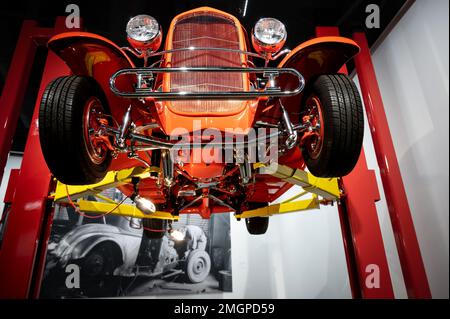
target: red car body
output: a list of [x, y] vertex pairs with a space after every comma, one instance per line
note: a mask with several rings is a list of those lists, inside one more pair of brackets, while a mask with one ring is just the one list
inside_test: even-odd
[[[140, 133], [149, 136], [156, 134], [167, 136], [177, 127], [182, 127], [192, 136], [194, 131], [214, 128], [222, 132], [227, 128], [239, 128], [245, 133], [259, 121], [276, 124], [282, 116], [277, 105], [282, 102], [294, 125], [301, 123], [301, 117], [297, 117], [304, 93], [272, 100], [264, 96], [243, 100], [204, 100], [191, 99], [174, 101], [148, 97], [138, 99], [120, 96], [111, 91], [111, 77], [119, 70], [136, 68], [127, 51], [105, 38], [95, 34], [84, 32], [67, 32], [53, 37], [48, 44], [49, 48], [67, 63], [74, 75], [94, 77], [104, 91], [112, 117], [121, 120], [131, 104], [131, 120], [138, 128], [152, 123], [152, 127], [144, 130]], [[174, 18], [165, 37], [164, 54], [158, 56], [154, 66], [161, 68], [204, 67], [229, 67], [252, 68], [252, 57], [242, 53], [251, 50], [251, 45], [245, 30], [236, 17], [212, 8], [203, 7], [182, 13]], [[236, 180], [239, 170], [224, 163], [199, 163], [175, 164], [174, 175], [175, 184], [169, 189], [160, 186], [157, 178], [148, 178], [140, 181], [139, 194], [158, 204], [166, 204], [168, 210], [174, 210], [173, 199], [180, 190], [195, 190], [195, 184], [215, 182], [215, 188], [223, 190], [217, 197], [223, 201], [237, 195], [236, 202], [242, 201], [268, 203], [278, 198], [291, 185], [269, 175], [254, 174], [254, 182], [243, 188], [237, 187]], [[321, 37], [302, 43], [285, 56], [276, 68], [291, 68], [300, 72], [306, 83], [322, 74], [335, 74], [350, 59], [359, 52], [359, 48], [354, 41], [341, 37]], [[229, 87], [233, 87], [245, 92], [251, 91], [255, 76], [249, 73], [210, 74], [206, 76], [196, 73], [162, 73], [157, 76], [155, 85], [160, 92], [168, 92], [179, 89], [209, 92]], [[204, 195], [200, 201], [179, 211], [179, 213], [198, 213], [207, 218], [213, 213], [230, 211], [230, 207], [214, 203]], [[278, 162], [296, 168], [306, 168], [299, 145], [280, 155]], [[126, 153], [121, 153], [111, 162], [110, 171], [142, 165], [141, 161], [127, 157]], [[136, 80], [126, 75], [116, 79], [116, 87], [123, 91], [132, 91]], [[170, 51], [185, 47], [208, 47], [233, 49], [237, 51], [215, 51], [209, 52], [195, 51]], [[297, 84], [288, 76], [280, 75], [278, 84], [285, 89], [295, 88]], [[119, 187], [127, 195], [133, 194], [133, 184]], [[191, 185], [177, 183], [177, 179], [182, 176], [193, 181]], [[187, 196], [184, 201], [192, 202], [197, 196]], [[137, 154], [145, 159], [148, 154], [142, 151]], [[206, 194], [210, 191], [206, 186], [202, 193]], [[159, 162], [150, 164], [159, 167]], [[195, 149], [189, 156], [194, 156]]]

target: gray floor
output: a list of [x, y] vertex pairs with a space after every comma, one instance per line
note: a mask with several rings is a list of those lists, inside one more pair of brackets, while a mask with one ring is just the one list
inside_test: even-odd
[[172, 281], [159, 279], [144, 279], [134, 283], [127, 292], [127, 296], [163, 295], [184, 294], [189, 294], [212, 293], [219, 292], [219, 285], [217, 280], [211, 275], [210, 275], [201, 283], [196, 284], [188, 283], [179, 278], [174, 278]]

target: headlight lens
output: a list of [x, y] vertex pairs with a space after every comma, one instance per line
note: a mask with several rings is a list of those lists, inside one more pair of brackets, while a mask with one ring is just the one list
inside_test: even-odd
[[261, 18], [256, 24], [254, 28], [254, 32], [253, 33], [255, 38], [263, 44], [273, 46], [271, 45], [276, 45], [285, 41], [287, 36], [286, 28], [284, 24], [278, 20], [274, 18]]
[[148, 15], [139, 15], [130, 19], [126, 26], [126, 30], [128, 37], [136, 41], [143, 42], [147, 42], [153, 40], [160, 32], [160, 28], [159, 24], [156, 19]]

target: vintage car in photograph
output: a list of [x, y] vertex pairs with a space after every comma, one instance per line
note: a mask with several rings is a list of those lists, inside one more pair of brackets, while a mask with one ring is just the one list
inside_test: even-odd
[[[127, 278], [134, 281], [137, 277], [158, 278], [178, 277], [184, 282], [196, 284], [204, 281], [211, 271], [211, 259], [208, 253], [204, 248], [194, 247], [188, 243], [189, 239], [184, 237], [175, 238], [168, 234], [159, 239], [152, 239], [142, 236], [143, 231], [142, 227], [132, 228], [133, 224], [137, 225], [141, 223], [131, 223], [128, 219], [121, 216], [110, 215], [92, 219], [79, 215], [70, 207], [59, 207], [54, 218], [51, 240], [48, 245], [48, 252], [44, 276], [43, 297], [62, 296], [69, 292], [73, 294], [87, 296], [115, 296]], [[64, 285], [68, 275], [67, 265], [77, 265], [80, 270], [80, 289], [71, 291]], [[197, 227], [203, 235], [203, 231]]]
[[[356, 86], [346, 74], [339, 74], [340, 68], [360, 51], [354, 41], [341, 37], [321, 37], [309, 40], [290, 50], [284, 48], [287, 32], [284, 24], [275, 18], [261, 18], [251, 30], [245, 30], [237, 18], [227, 13], [208, 7], [202, 7], [176, 15], [166, 33], [154, 17], [138, 14], [127, 23], [126, 32], [130, 47], [120, 47], [102, 36], [85, 32], [69, 32], [56, 35], [47, 44], [68, 66], [73, 74], [54, 79], [47, 87], [42, 97], [39, 118], [39, 134], [44, 157], [53, 175], [64, 184], [83, 185], [99, 182], [110, 171], [140, 166], [156, 168], [149, 178], [136, 179], [118, 188], [149, 216], [144, 222], [148, 237], [162, 237], [167, 223], [163, 219], [150, 218], [155, 209], [170, 212], [174, 215], [196, 213], [207, 219], [212, 213], [239, 212], [266, 206], [278, 196], [285, 183], [271, 175], [261, 173], [261, 164], [279, 163], [294, 168], [307, 170], [317, 177], [341, 177], [350, 173], [358, 160], [362, 145], [364, 124], [361, 100]], [[251, 217], [244, 220], [250, 234], [266, 233], [269, 217]]]

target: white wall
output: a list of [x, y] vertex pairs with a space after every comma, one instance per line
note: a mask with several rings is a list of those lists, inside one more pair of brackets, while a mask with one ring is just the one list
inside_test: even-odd
[[[336, 207], [326, 207], [321, 209], [272, 217], [268, 232], [262, 236], [249, 236], [243, 222], [233, 222], [231, 231], [232, 237], [232, 258], [234, 293], [229, 297], [240, 298], [351, 298], [344, 252], [338, 214]], [[295, 194], [294, 189], [283, 196], [280, 200], [286, 199]]]
[[[449, 138], [448, 37], [448, 0], [418, 0], [410, 9], [373, 55], [374, 63], [401, 170], [432, 292], [434, 298], [449, 298], [449, 286]], [[337, 212], [333, 207], [320, 210], [282, 216], [272, 218], [269, 233], [262, 237], [249, 237], [242, 222], [232, 222], [232, 247], [234, 292], [224, 297], [249, 298], [267, 297], [280, 298], [351, 298]], [[381, 199], [377, 204], [378, 214], [396, 298], [407, 297], [391, 225], [372, 142], [366, 120], [366, 132], [364, 144], [369, 168], [375, 170], [380, 189]]]
[[[417, 0], [398, 24], [373, 54], [373, 61], [404, 182], [422, 254], [433, 297], [438, 298], [449, 298], [449, 121], [449, 0]], [[392, 276], [401, 280], [401, 273], [395, 254], [395, 249], [384, 202], [379, 204], [379, 212], [386, 248], [391, 254], [390, 264]], [[402, 294], [403, 288], [397, 279], [397, 291]]]

